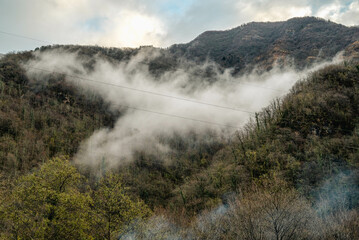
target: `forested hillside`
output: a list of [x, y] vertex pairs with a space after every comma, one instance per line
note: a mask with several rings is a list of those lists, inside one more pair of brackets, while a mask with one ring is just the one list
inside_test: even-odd
[[112, 126], [114, 119], [114, 114], [107, 110], [103, 100], [98, 97], [81, 92], [73, 86], [66, 84], [63, 77], [54, 75], [49, 81], [46, 86], [30, 82], [20, 64], [21, 59], [28, 59], [32, 53], [25, 53], [20, 55], [9, 55], [0, 60], [0, 79], [1, 103], [0, 117], [1, 146], [0, 150], [1, 172], [7, 175], [15, 175], [29, 171], [39, 163], [42, 163], [55, 156], [66, 155], [71, 156], [76, 153], [80, 142], [90, 135], [94, 130], [104, 126]]
[[[146, 47], [135, 49], [123, 49], [86, 46], [46, 46], [32, 51], [6, 55], [0, 59], [0, 239], [289, 239], [359, 239], [359, 101], [358, 28], [351, 28], [314, 18], [303, 18], [274, 23], [252, 23], [224, 32], [206, 32], [190, 43], [165, 49]], [[97, 62], [102, 59], [118, 69], [137, 55], [153, 79], [164, 81], [162, 77], [179, 69], [185, 73], [191, 64], [203, 61], [215, 61], [193, 73], [201, 88], [221, 80], [218, 73], [230, 67], [234, 76], [252, 68], [258, 62], [258, 67], [269, 70], [279, 62], [282, 68], [295, 64], [298, 69], [311, 66], [318, 61], [334, 57], [338, 51], [345, 51], [343, 64], [331, 65], [310, 74], [303, 80], [299, 80], [287, 94], [274, 100], [263, 110], [254, 114], [244, 127], [223, 136], [210, 128], [198, 133], [194, 128], [184, 134], [175, 131], [158, 137], [170, 149], [165, 152], [138, 150], [133, 153], [130, 160], [117, 165], [108, 165], [104, 156], [97, 166], [74, 161], [82, 144], [98, 129], [113, 130], [118, 124], [117, 120], [126, 115], [127, 108], [115, 108], [96, 91], [79, 87], [71, 80], [71, 75], [53, 71], [40, 81], [28, 72], [26, 63], [39, 57], [38, 53], [50, 53], [57, 52], [75, 53], [85, 73], [94, 73]], [[130, 69], [129, 77], [135, 75], [135, 70]], [[121, 161], [121, 156], [115, 156], [116, 161]]]
[[[238, 191], [238, 187], [245, 187], [254, 180], [274, 176], [281, 177], [289, 182], [303, 194], [310, 199], [315, 199], [319, 187], [329, 179], [339, 174], [345, 176], [345, 181], [349, 181], [354, 186], [347, 186], [347, 182], [339, 182], [338, 188], [354, 187], [350, 193], [350, 207], [358, 204], [357, 172], [358, 168], [358, 136], [358, 110], [359, 65], [350, 65], [348, 66], [331, 66], [312, 74], [307, 80], [299, 82], [283, 100], [274, 102], [249, 123], [245, 129], [235, 134], [231, 143], [227, 145], [214, 156], [215, 161], [206, 169], [181, 186], [181, 195], [186, 197], [185, 208], [189, 208], [190, 212], [200, 210], [215, 199], [219, 202], [225, 193]], [[182, 202], [182, 198], [179, 193], [177, 200], [178, 205]]]
[[231, 67], [235, 69], [235, 72], [241, 72], [258, 67], [265, 69], [271, 68], [274, 64], [285, 65], [292, 64], [298, 68], [302, 68], [313, 63], [313, 62], [331, 58], [351, 44], [359, 39], [359, 27], [348, 27], [321, 19], [313, 17], [306, 17], [304, 18], [294, 18], [287, 21], [279, 22], [252, 22], [230, 30], [222, 31], [208, 31], [203, 33], [192, 41], [186, 44], [179, 44], [171, 47], [170, 51], [177, 55], [202, 61], [208, 58], [215, 61], [225, 68]]
[[[283, 100], [275, 102], [253, 119], [244, 130], [235, 134], [231, 143], [224, 142], [217, 148], [211, 148], [210, 161], [198, 158], [175, 162], [171, 165], [163, 165], [152, 158], [139, 157], [137, 161], [127, 167], [113, 171], [123, 177], [123, 181], [131, 188], [126, 191], [128, 195], [138, 194], [147, 202], [152, 198], [151, 205], [154, 210], [159, 206], [165, 209], [158, 212], [168, 217], [170, 222], [173, 214], [177, 215], [178, 225], [192, 219], [194, 225], [172, 228], [157, 229], [160, 233], [193, 234], [192, 238], [225, 238], [233, 234], [241, 236], [248, 234], [275, 234], [265, 227], [265, 219], [268, 205], [258, 205], [263, 198], [270, 202], [280, 200], [278, 209], [290, 207], [288, 215], [304, 232], [294, 231], [295, 239], [300, 239], [317, 234], [299, 212], [319, 224], [325, 224], [326, 228], [317, 237], [321, 239], [337, 239], [338, 234], [344, 239], [353, 239], [357, 237], [357, 210], [359, 202], [358, 173], [359, 146], [358, 123], [358, 112], [359, 66], [354, 64], [349, 65], [331, 66], [314, 73], [306, 80], [299, 82]], [[18, 177], [16, 182], [10, 183], [3, 177], [1, 218], [3, 223], [3, 237], [21, 236], [24, 238], [53, 236], [59, 231], [75, 238], [98, 234], [92, 232], [94, 223], [86, 219], [100, 210], [93, 205], [97, 195], [96, 191], [107, 191], [99, 189], [96, 183], [88, 182], [63, 160], [57, 159], [47, 162], [53, 155], [49, 149], [46, 162], [41, 169]], [[202, 221], [192, 217], [196, 213], [214, 208], [219, 205], [224, 204], [225, 211], [213, 219], [201, 214]], [[232, 228], [233, 221], [255, 221], [255, 228], [248, 233], [248, 229]], [[137, 226], [135, 234], [145, 237], [152, 221], [160, 221], [151, 218], [150, 222]], [[32, 165], [19, 165], [15, 168], [8, 164], [7, 157], [2, 164], [7, 167], [3, 174], [14, 171], [26, 170]], [[14, 127], [12, 132], [6, 132], [2, 137], [9, 139], [2, 144], [10, 144], [18, 138]], [[58, 188], [49, 186], [54, 192], [46, 192], [39, 181], [46, 181], [46, 184], [60, 184]], [[64, 214], [68, 211], [76, 215], [77, 223], [65, 223], [70, 220]], [[199, 220], [212, 226], [209, 230], [205, 230], [196, 225]], [[82, 199], [76, 209], [73, 204], [76, 198]], [[9, 97], [19, 96], [15, 88], [8, 88], [14, 90]], [[114, 227], [113, 232], [125, 231], [124, 227], [118, 228]], [[188, 171], [197, 165], [202, 171]], [[58, 151], [57, 156], [72, 153]], [[56, 183], [64, 173], [64, 182]], [[47, 176], [59, 176], [53, 182]], [[252, 214], [260, 214], [261, 218], [251, 218]], [[31, 229], [24, 228], [22, 224], [31, 224]], [[45, 209], [41, 212], [31, 213], [35, 209]], [[66, 103], [57, 103], [66, 110]], [[238, 208], [236, 204], [245, 205], [247, 208]], [[79, 226], [79, 219], [83, 219], [83, 225]], [[80, 185], [72, 185], [71, 179]], [[282, 219], [282, 225], [290, 220]], [[110, 195], [109, 197], [121, 198], [121, 196]], [[49, 200], [56, 195], [57, 201]], [[31, 124], [31, 117], [25, 123]], [[33, 125], [34, 130], [42, 130]], [[176, 174], [182, 169], [181, 175]], [[73, 227], [79, 230], [73, 232]]]

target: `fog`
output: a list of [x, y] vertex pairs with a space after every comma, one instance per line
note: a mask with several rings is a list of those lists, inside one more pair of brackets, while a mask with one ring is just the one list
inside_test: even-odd
[[[215, 63], [208, 61], [202, 64], [197, 64], [182, 60], [182, 64], [175, 70], [166, 72], [156, 77], [150, 73], [148, 66], [143, 60], [157, 58], [157, 52], [144, 49], [128, 61], [124, 62], [111, 62], [100, 56], [90, 58], [58, 48], [42, 52], [38, 51], [34, 52], [35, 58], [24, 64], [29, 78], [38, 82], [46, 84], [51, 72], [67, 74], [66, 80], [83, 89], [91, 91], [99, 95], [110, 105], [112, 110], [121, 112], [121, 116], [117, 120], [113, 128], [104, 128], [94, 132], [91, 137], [84, 141], [75, 157], [77, 163], [95, 166], [105, 160], [109, 167], [118, 166], [132, 160], [134, 152], [141, 151], [159, 155], [169, 153], [171, 149], [164, 139], [169, 138], [175, 133], [185, 138], [188, 133], [195, 133], [204, 141], [209, 141], [228, 136], [246, 123], [253, 114], [265, 107], [274, 99], [285, 95], [294, 83], [303, 78], [311, 72], [328, 64], [340, 61], [340, 56], [329, 62], [322, 62], [301, 71], [296, 70], [290, 67], [284, 68], [275, 67], [269, 72], [261, 73], [257, 71], [237, 77], [232, 76], [230, 68], [221, 72]], [[212, 69], [213, 75], [212, 82], [197, 72], [203, 72], [208, 68]], [[92, 69], [85, 67], [89, 61], [95, 60]]]
[[[279, 225], [284, 229], [279, 233], [284, 236], [283, 232], [288, 230], [298, 233], [292, 235], [292, 237], [284, 237], [280, 239], [328, 239], [323, 236], [330, 236], [333, 232], [338, 231], [344, 235], [342, 227], [347, 222], [352, 221], [358, 216], [353, 213], [353, 200], [358, 198], [359, 190], [356, 184], [357, 178], [357, 172], [345, 170], [330, 176], [317, 187], [313, 191], [313, 204], [298, 195], [290, 197], [290, 193], [286, 192], [280, 193], [280, 191], [267, 193], [265, 198], [260, 198], [260, 194], [250, 201], [243, 201], [243, 195], [233, 193], [231, 198], [228, 203], [220, 205], [209, 211], [203, 211], [193, 220], [189, 226], [184, 226], [176, 225], [173, 220], [162, 215], [156, 215], [144, 221], [139, 221], [128, 227], [123, 235], [120, 235], [120, 239], [125, 239], [129, 240], [136, 239], [232, 239], [231, 237], [236, 236], [236, 239], [242, 239], [246, 232], [255, 238], [256, 234], [264, 239], [277, 239], [274, 235], [275, 227]], [[242, 226], [248, 223], [252, 224], [253, 228]], [[263, 202], [267, 202], [263, 205], [259, 205]], [[249, 211], [245, 211], [247, 207]]]

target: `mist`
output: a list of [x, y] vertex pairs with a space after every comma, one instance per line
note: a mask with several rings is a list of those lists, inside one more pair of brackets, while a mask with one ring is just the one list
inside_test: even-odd
[[[179, 67], [175, 70], [167, 71], [157, 77], [150, 73], [147, 61], [158, 57], [158, 52], [142, 49], [127, 62], [116, 62], [107, 60], [99, 55], [91, 58], [59, 48], [42, 52], [36, 51], [32, 60], [24, 64], [28, 77], [40, 84], [45, 84], [53, 72], [66, 74], [66, 80], [84, 90], [92, 92], [102, 97], [104, 101], [110, 105], [110, 109], [121, 113], [113, 128], [105, 128], [95, 131], [92, 136], [82, 143], [78, 152], [74, 158], [76, 163], [92, 166], [97, 166], [105, 160], [107, 167], [115, 167], [133, 160], [134, 152], [144, 152], [164, 157], [172, 150], [170, 146], [164, 139], [170, 138], [175, 135], [185, 138], [189, 133], [198, 135], [198, 141], [214, 141], [224, 138], [240, 128], [257, 112], [268, 105], [273, 99], [278, 98], [286, 94], [295, 82], [303, 78], [311, 72], [332, 63], [340, 62], [340, 56], [335, 58], [331, 61], [318, 63], [309, 68], [299, 71], [289, 67], [280, 67], [276, 66], [269, 72], [260, 73], [256, 71], [240, 76], [232, 76], [232, 69], [222, 70], [214, 63], [210, 61], [198, 65], [183, 58]], [[211, 69], [212, 74], [211, 81], [199, 73]], [[87, 66], [92, 61], [91, 67]]]
[[[342, 171], [329, 177], [313, 190], [316, 197], [312, 205], [306, 198], [301, 197], [299, 193], [295, 191], [280, 193], [280, 191], [264, 193], [265, 199], [262, 194], [268, 189], [263, 190], [247, 200], [248, 195], [231, 193], [231, 199], [226, 203], [221, 204], [211, 210], [201, 212], [190, 224], [185, 226], [174, 223], [172, 218], [161, 215], [156, 215], [145, 221], [141, 220], [128, 227], [124, 234], [120, 235], [119, 239], [240, 239], [246, 238], [246, 232], [255, 238], [256, 234], [264, 239], [277, 239], [274, 235], [274, 225], [278, 224], [296, 233], [292, 237], [284, 236], [285, 229], [281, 233], [284, 239], [327, 239], [322, 236], [330, 236], [334, 232], [338, 232], [345, 236], [344, 230], [340, 228], [350, 221], [354, 220], [358, 217], [353, 210], [353, 199], [357, 199], [359, 190], [355, 183], [357, 179], [357, 172], [349, 171]], [[253, 230], [245, 224], [254, 225]], [[275, 224], [271, 222], [276, 220]]]

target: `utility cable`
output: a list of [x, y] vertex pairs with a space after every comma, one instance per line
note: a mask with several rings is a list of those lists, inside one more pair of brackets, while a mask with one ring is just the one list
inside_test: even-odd
[[[26, 36], [18, 34], [7, 32], [0, 30], [0, 34], [3, 34], [19, 38], [22, 38], [35, 41], [41, 42], [54, 45], [56, 44], [45, 40], [41, 40], [39, 39]], [[277, 89], [276, 89], [269, 87], [256, 85], [248, 83], [244, 83], [231, 80], [226, 80], [235, 83], [239, 85], [243, 85], [252, 87], [257, 88], [265, 89], [278, 92], [285, 92], [285, 91]]]
[[140, 111], [157, 114], [157, 115], [161, 115], [169, 117], [177, 118], [187, 120], [203, 123], [207, 124], [220, 126], [230, 128], [237, 129], [241, 128], [237, 126], [228, 125], [214, 122], [203, 120], [193, 118], [177, 115], [160, 112], [146, 109], [129, 106], [120, 104], [114, 104], [114, 105], [123, 107], [135, 110]]
[[12, 37], [22, 38], [34, 41], [50, 44], [54, 44], [54, 43], [47, 41], [34, 38], [22, 35], [12, 33], [3, 31], [0, 30], [0, 33], [5, 35], [14, 36]]
[[50, 73], [54, 73], [86, 81], [116, 87], [128, 90], [140, 92], [142, 93], [154, 95], [163, 97], [170, 98], [182, 101], [190, 102], [198, 104], [210, 106], [234, 111], [242, 112], [251, 114], [255, 114], [255, 112], [240, 109], [232, 107], [219, 105], [200, 101], [194, 99], [184, 98], [176, 96], [169, 95], [162, 93], [155, 92], [142, 89], [135, 88], [127, 86], [103, 82], [92, 79], [87, 78], [75, 75], [68, 74], [64, 73], [40, 68], [32, 67], [27, 67], [29, 68], [41, 71]]

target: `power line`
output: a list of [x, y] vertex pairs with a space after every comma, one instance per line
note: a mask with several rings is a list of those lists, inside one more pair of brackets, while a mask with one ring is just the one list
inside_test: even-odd
[[[86, 78], [80, 76], [72, 75], [40, 68], [30, 67], [30, 68], [46, 72], [55, 73], [60, 74], [79, 79], [92, 82], [121, 88], [134, 91], [170, 98], [183, 101], [192, 102], [198, 104], [206, 105], [219, 108], [236, 111], [252, 114], [256, 114], [250, 111], [239, 109], [233, 107], [223, 106], [215, 104], [203, 102], [196, 100], [174, 96], [161, 93], [154, 92], [146, 90], [108, 83]], [[202, 120], [187, 117], [171, 114], [144, 109], [128, 106], [123, 105], [119, 105], [127, 108], [156, 114], [165, 116], [178, 118], [193, 121], [214, 125], [231, 128], [238, 129], [239, 127], [228, 125]], [[0, 29], [0, 33], [12, 36], [31, 40], [50, 44], [54, 44], [51, 42], [34, 38], [18, 34], [2, 31]], [[279, 92], [283, 92], [283, 91], [263, 86], [254, 85], [245, 83], [240, 83], [233, 81], [231, 81], [237, 84], [249, 86], [259, 88], [266, 89]]]
[[3, 31], [0, 30], [0, 33], [3, 34], [19, 38], [23, 38], [26, 39], [40, 42], [50, 44], [54, 44], [54, 43], [47, 41], [34, 38], [22, 35], [12, 33]]
[[[252, 112], [231, 107], [217, 105], [215, 104], [207, 103], [191, 99], [184, 98], [168, 95], [161, 93], [153, 92], [146, 90], [133, 88], [131, 87], [102, 82], [78, 76], [58, 72], [32, 67], [28, 67], [30, 68], [40, 70], [46, 72], [55, 73], [60, 74], [79, 79], [107, 85], [140, 92], [174, 99], [196, 103], [220, 108], [254, 114], [254, 112]], [[140, 111], [151, 113], [164, 116], [176, 118], [198, 122], [206, 124], [215, 125], [229, 128], [238, 129], [239, 127], [217, 123], [204, 120], [201, 120], [182, 116], [160, 112], [134, 107], [123, 105], [116, 104], [116, 105], [135, 110]], [[19, 38], [22, 38], [34, 41], [50, 44], [54, 44], [54, 43], [47, 41], [18, 34], [2, 31], [0, 29], [0, 33], [3, 34]], [[284, 92], [284, 91], [268, 87], [233, 81], [232, 82], [240, 85], [244, 85], [252, 87], [265, 89], [278, 92]], [[348, 131], [350, 130], [339, 128], [331, 127], [329, 128], [340, 130]], [[345, 147], [350, 148], [355, 150], [359, 150], [359, 148], [352, 147], [348, 146], [342, 146]]]
[[213, 122], [204, 120], [196, 119], [188, 117], [177, 115], [160, 112], [155, 111], [151, 110], [134, 107], [128, 106], [127, 105], [115, 104], [117, 106], [121, 106], [127, 108], [145, 112], [152, 113], [159, 115], [168, 116], [166, 117], [171, 117], [188, 120], [198, 122], [207, 124], [220, 126], [229, 128], [238, 129], [241, 127], [229, 125]]
[[151, 113], [164, 116], [169, 117], [187, 120], [201, 123], [210, 125], [214, 125], [223, 127], [235, 129], [239, 129], [241, 127], [237, 126], [222, 124], [217, 122], [213, 122], [189, 117], [172, 114], [150, 110], [141, 108], [135, 107], [119, 104], [111, 104], [115, 106], [120, 106], [126, 108], [144, 112]]
[[[113, 84], [94, 80], [78, 76], [44, 69], [32, 67], [28, 67], [30, 68], [46, 72], [60, 74], [67, 76], [76, 78], [97, 83], [113, 86], [123, 88], [130, 90], [137, 91], [145, 93], [152, 94], [165, 97], [172, 98], [179, 100], [193, 102], [198, 104], [202, 104], [232, 110], [248, 113], [255, 114], [255, 112], [252, 112], [238, 109], [224, 106], [217, 105], [209, 103], [202, 102], [190, 99], [182, 98], [174, 96], [149, 91], [130, 87]], [[178, 118], [188, 120], [214, 125], [236, 129], [240, 128], [239, 127], [228, 125], [212, 122], [204, 120], [196, 119], [182, 116], [153, 111], [151, 110], [138, 108], [119, 104], [114, 104], [116, 105], [135, 110], [153, 113], [155, 114]], [[327, 127], [330, 129], [335, 129], [343, 131], [352, 132], [351, 130], [347, 129], [331, 127]], [[295, 119], [291, 119], [280, 117], [278, 118], [281, 119], [287, 120], [287, 122], [294, 120]]]
[[[176, 118], [193, 121], [207, 124], [220, 126], [229, 128], [238, 129], [241, 127], [229, 125], [214, 122], [203, 120], [193, 118], [177, 115], [160, 112], [155, 111], [151, 110], [134, 107], [120, 104], [114, 104], [114, 105], [123, 107], [135, 110], [140, 111], [151, 113], [164, 116]], [[333, 129], [350, 132], [352, 132], [355, 130], [351, 130], [342, 128], [332, 127], [328, 127], [329, 129]], [[279, 117], [278, 120], [285, 120], [288, 122], [291, 120], [296, 120], [287, 118]], [[64, 74], [65, 75], [72, 77], [80, 78], [83, 79], [81, 77]], [[45, 71], [49, 72], [53, 72], [51, 71], [45, 70]], [[100, 83], [106, 84], [108, 83], [101, 82]], [[119, 85], [109, 84], [112, 85], [117, 86]], [[40, 69], [38, 70], [42, 70], [44, 69]], [[90, 79], [85, 79], [88, 80]]]
[[200, 101], [192, 99], [185, 98], [169, 95], [162, 93], [155, 92], [142, 89], [135, 88], [126, 86], [103, 82], [92, 79], [87, 78], [75, 75], [68, 74], [64, 73], [40, 68], [32, 67], [27, 67], [29, 68], [46, 72], [59, 74], [75, 78], [82, 80], [101, 84], [120, 88], [133, 91], [154, 95], [178, 100], [190, 102], [198, 104], [210, 106], [229, 110], [247, 113], [250, 114], [255, 114], [255, 112], [240, 109], [232, 107], [219, 105]]
[[[28, 39], [31, 40], [46, 43], [55, 45], [53, 44], [56, 44], [45, 40], [41, 40], [39, 39], [26, 36], [3, 31], [0, 30], [0, 33], [3, 34], [20, 38]], [[240, 85], [243, 85], [252, 87], [265, 89], [278, 92], [285, 92], [285, 91], [277, 89], [272, 88], [270, 87], [262, 86], [251, 84], [239, 82], [231, 80], [226, 80]]]

